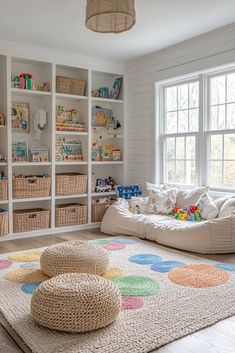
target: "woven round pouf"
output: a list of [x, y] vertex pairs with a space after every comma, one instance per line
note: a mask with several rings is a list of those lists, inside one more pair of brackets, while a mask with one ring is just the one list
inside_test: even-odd
[[50, 277], [53, 277], [65, 273], [88, 273], [92, 274], [101, 275], [107, 270], [109, 262], [109, 257], [107, 252], [104, 248], [100, 246], [87, 241], [78, 241], [76, 240], [54, 245], [47, 248], [42, 254], [40, 260], [41, 269], [44, 273]]
[[114, 322], [118, 315], [121, 307], [121, 295], [117, 287], [110, 281], [99, 276], [88, 274], [74, 274], [65, 274], [57, 276], [42, 283], [34, 293], [31, 302], [31, 313], [35, 321], [41, 325], [48, 328], [68, 332], [79, 333], [98, 329], [106, 326]]

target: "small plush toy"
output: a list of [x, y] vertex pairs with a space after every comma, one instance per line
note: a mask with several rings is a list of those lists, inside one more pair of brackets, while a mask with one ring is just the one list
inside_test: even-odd
[[189, 205], [191, 206], [186, 206], [183, 208], [178, 207], [174, 207], [171, 212], [170, 214], [176, 218], [177, 220], [186, 221], [201, 221], [202, 219], [200, 211], [198, 210], [196, 205]]

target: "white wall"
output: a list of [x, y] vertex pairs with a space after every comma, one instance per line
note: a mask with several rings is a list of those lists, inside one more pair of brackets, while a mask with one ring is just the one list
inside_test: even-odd
[[155, 82], [198, 71], [230, 63], [235, 63], [235, 22], [233, 24], [199, 36], [133, 61], [129, 62], [126, 67], [126, 118], [127, 123], [126, 130], [127, 137], [126, 142], [127, 157], [126, 176], [126, 183], [133, 183], [138, 182], [143, 184], [146, 181], [155, 182]]

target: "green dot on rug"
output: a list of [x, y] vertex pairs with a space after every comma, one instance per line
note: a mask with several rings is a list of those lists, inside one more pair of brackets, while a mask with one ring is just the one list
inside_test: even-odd
[[98, 239], [92, 242], [95, 244], [97, 244], [101, 245], [111, 243], [111, 240], [105, 239]]
[[119, 289], [122, 295], [127, 296], [150, 296], [158, 293], [160, 289], [160, 288], [159, 284], [155, 281], [148, 277], [142, 276], [126, 276], [119, 278], [115, 279], [112, 281]]

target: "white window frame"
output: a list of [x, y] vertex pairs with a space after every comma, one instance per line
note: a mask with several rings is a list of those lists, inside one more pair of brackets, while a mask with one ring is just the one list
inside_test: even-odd
[[[201, 186], [209, 184], [210, 135], [235, 134], [235, 129], [213, 130], [209, 130], [210, 96], [209, 81], [212, 77], [231, 73], [235, 72], [235, 64], [198, 72], [190, 75], [179, 76], [169, 80], [159, 81], [155, 83], [155, 166], [155, 179], [157, 184], [166, 184], [164, 160], [165, 158], [165, 146], [164, 137], [196, 136], [196, 166], [197, 182], [196, 186]], [[164, 88], [185, 83], [189, 83], [194, 81], [199, 80], [199, 128], [198, 132], [188, 132], [168, 134], [164, 133], [164, 103], [165, 105]], [[235, 188], [217, 187], [211, 187], [211, 190], [226, 193], [235, 193]], [[182, 185], [176, 184], [182, 187], [191, 188], [192, 186], [181, 184]]]

